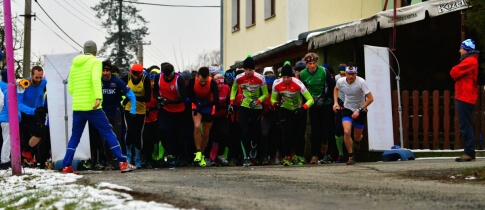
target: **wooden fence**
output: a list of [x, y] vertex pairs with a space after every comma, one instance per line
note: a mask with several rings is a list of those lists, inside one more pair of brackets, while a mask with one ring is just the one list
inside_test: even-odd
[[[401, 95], [403, 131], [403, 142], [405, 148], [416, 149], [430, 149], [434, 150], [445, 149], [459, 149], [463, 148], [462, 140], [460, 137], [458, 116], [455, 110], [455, 103], [453, 95], [449, 90], [439, 92], [436, 90], [431, 92], [427, 91], [411, 91], [403, 91]], [[485, 91], [481, 88], [478, 101], [475, 107], [473, 117], [473, 124], [474, 128], [476, 149], [483, 149], [482, 134], [485, 130]], [[392, 94], [394, 138], [395, 145], [400, 145], [399, 132], [398, 99], [396, 89]]]

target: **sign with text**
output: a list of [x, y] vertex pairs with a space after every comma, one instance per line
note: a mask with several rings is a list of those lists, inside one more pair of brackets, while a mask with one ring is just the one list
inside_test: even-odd
[[[73, 58], [80, 54], [79, 52], [75, 53], [46, 55], [44, 57], [44, 68], [47, 81], [48, 79], [47, 88], [48, 111], [49, 115], [49, 126], [51, 142], [52, 156], [52, 160], [55, 161], [63, 160], [66, 150], [68, 141], [71, 136], [72, 128], [72, 97], [68, 92], [64, 94], [64, 88], [65, 86], [67, 92], [67, 84], [64, 86], [63, 81], [67, 80], [72, 62]], [[74, 159], [82, 160], [86, 160], [90, 158], [89, 130], [87, 124], [75, 153]], [[67, 108], [67, 116], [65, 116], [65, 108]], [[65, 117], [67, 117], [67, 121], [65, 121]]]
[[394, 145], [393, 132], [392, 109], [391, 89], [390, 84], [389, 53], [388, 48], [364, 45], [365, 65], [365, 71], [366, 79], [369, 89], [370, 89], [374, 99], [373, 103], [368, 107], [369, 111], [367, 115], [367, 119], [369, 144], [369, 151], [380, 151], [389, 150]]

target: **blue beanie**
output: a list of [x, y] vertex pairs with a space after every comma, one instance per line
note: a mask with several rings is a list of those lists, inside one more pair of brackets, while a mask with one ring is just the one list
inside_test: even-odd
[[471, 39], [467, 39], [463, 41], [460, 46], [462, 48], [466, 51], [475, 50], [475, 42]]

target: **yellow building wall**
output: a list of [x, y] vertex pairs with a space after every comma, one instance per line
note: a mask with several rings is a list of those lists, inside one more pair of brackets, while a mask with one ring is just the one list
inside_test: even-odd
[[[236, 62], [244, 60], [247, 55], [266, 50], [270, 47], [274, 47], [283, 44], [287, 42], [286, 34], [288, 22], [287, 20], [287, 1], [283, 0], [277, 0], [275, 7], [275, 16], [266, 20], [264, 18], [264, 1], [256, 0], [256, 24], [250, 27], [246, 28], [246, 0], [240, 0], [240, 27], [239, 31], [232, 32], [232, 1], [227, 0], [224, 5], [225, 16], [224, 31], [224, 68], [227, 69]], [[308, 31], [354, 21], [372, 16], [381, 11], [383, 6], [382, 0], [304, 0], [309, 2], [309, 12], [302, 11], [302, 15], [308, 14]]]
[[225, 38], [224, 43], [224, 68], [228, 69], [232, 65], [237, 61], [241, 61], [245, 59], [248, 54], [253, 54], [257, 52], [265, 50], [269, 47], [273, 47], [282, 44], [286, 42], [286, 1], [276, 1], [275, 8], [275, 16], [265, 20], [264, 17], [264, 1], [255, 1], [256, 3], [255, 25], [246, 28], [246, 0], [240, 0], [240, 27], [239, 31], [232, 32], [232, 9], [231, 1], [226, 1], [225, 8], [225, 26], [224, 34]]
[[365, 18], [370, 17], [381, 11], [383, 6], [381, 0], [309, 0], [309, 30], [314, 30], [322, 28], [340, 24], [354, 21]]

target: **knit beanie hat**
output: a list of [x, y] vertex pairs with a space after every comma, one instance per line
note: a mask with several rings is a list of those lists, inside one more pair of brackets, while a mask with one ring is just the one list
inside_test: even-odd
[[214, 76], [214, 75], [219, 74], [221, 73], [220, 68], [219, 66], [215, 65], [211, 65], [209, 68], [209, 73]]
[[183, 70], [185, 71], [181, 72], [181, 74], [180, 74], [182, 78], [186, 81], [190, 80], [192, 77], [192, 75], [190, 71], [188, 70]]
[[97, 47], [95, 42], [91, 40], [90, 40], [86, 42], [85, 41], [83, 48], [84, 53], [93, 53], [97, 51]]
[[475, 50], [475, 42], [471, 39], [467, 39], [462, 42], [460, 47], [464, 49], [466, 51]]
[[290, 62], [288, 61], [287, 60], [282, 68], [281, 72], [281, 76], [291, 76], [289, 77], [293, 76], [293, 71], [290, 65]]
[[137, 63], [136, 63], [132, 65], [131, 70], [132, 71], [136, 71], [140, 72], [144, 71], [143, 66], [141, 64]]
[[298, 61], [295, 66], [295, 70], [298, 71], [300, 71], [306, 68], [306, 62], [302, 60], [300, 61]]
[[247, 58], [243, 61], [243, 68], [246, 69], [255, 69], [255, 63], [251, 55], [249, 54]]

